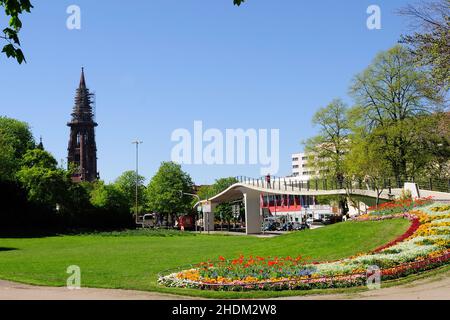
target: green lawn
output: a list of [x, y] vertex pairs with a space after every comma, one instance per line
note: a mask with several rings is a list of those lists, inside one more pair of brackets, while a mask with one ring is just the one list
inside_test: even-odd
[[318, 260], [332, 260], [346, 257], [373, 249], [387, 243], [405, 232], [409, 226], [409, 221], [401, 219], [375, 222], [346, 222], [314, 230], [299, 232], [273, 238], [260, 238], [244, 236], [197, 235], [191, 234], [180, 236], [173, 232], [167, 235], [162, 231], [156, 237], [152, 231], [148, 234], [140, 232], [135, 233], [86, 235], [23, 239], [0, 239], [0, 278], [39, 285], [64, 286], [67, 278], [66, 269], [69, 265], [80, 265], [82, 276], [82, 286], [89, 287], [133, 289], [218, 298], [269, 297], [284, 295], [303, 294], [300, 292], [214, 292], [172, 288], [164, 288], [157, 285], [157, 274], [164, 270], [192, 263], [196, 263], [210, 259], [217, 260], [219, 254], [228, 258], [234, 258], [240, 254], [268, 256], [295, 256], [300, 255]]

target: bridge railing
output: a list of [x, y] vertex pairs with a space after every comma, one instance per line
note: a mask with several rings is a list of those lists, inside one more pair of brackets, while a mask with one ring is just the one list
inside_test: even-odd
[[[350, 179], [335, 179], [319, 178], [303, 181], [294, 178], [286, 177], [270, 177], [270, 182], [266, 181], [266, 177], [254, 178], [243, 176], [239, 176], [235, 178], [241, 183], [263, 188], [269, 189], [289, 191], [324, 191], [333, 190], [352, 189], [369, 190], [374, 191], [377, 189], [375, 185], [362, 179], [348, 180]], [[388, 191], [388, 193], [392, 193], [392, 189], [402, 188], [406, 182], [416, 182], [421, 190], [436, 191], [450, 193], [450, 179], [442, 179], [422, 177], [420, 178], [409, 178], [405, 179], [387, 178], [381, 179], [380, 187]]]
[[418, 184], [419, 188], [419, 189], [433, 191], [443, 192], [450, 193], [450, 179], [440, 179], [428, 177], [424, 177], [416, 178], [412, 177], [414, 178], [410, 178], [408, 182], [413, 182]]
[[258, 178], [254, 178], [243, 176], [236, 177], [238, 182], [256, 187], [278, 190], [291, 191], [307, 191], [339, 190], [349, 188], [362, 188], [366, 189], [371, 187], [369, 185], [365, 185], [361, 182], [352, 182], [344, 180], [322, 179], [314, 179], [307, 181], [303, 181], [287, 177], [271, 177], [270, 182], [264, 177]]

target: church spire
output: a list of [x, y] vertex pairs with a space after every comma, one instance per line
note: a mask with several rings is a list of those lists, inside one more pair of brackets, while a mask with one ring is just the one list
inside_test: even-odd
[[42, 140], [42, 136], [40, 136], [40, 141], [38, 145], [37, 146], [38, 149], [43, 150], [44, 150], [43, 141]]
[[84, 67], [82, 67], [80, 82], [79, 88], [86, 88], [86, 85], [84, 71]]
[[97, 165], [97, 151], [95, 139], [95, 128], [97, 124], [94, 119], [91, 99], [92, 95], [86, 85], [84, 70], [82, 67], [79, 87], [76, 91], [75, 102], [72, 114], [72, 118], [68, 125], [70, 128], [70, 134], [68, 148], [68, 165], [74, 165], [76, 169], [72, 177], [73, 181], [94, 181], [98, 178]]

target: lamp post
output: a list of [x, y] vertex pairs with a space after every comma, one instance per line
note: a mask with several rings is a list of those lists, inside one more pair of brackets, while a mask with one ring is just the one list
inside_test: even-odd
[[[201, 201], [200, 197], [196, 194], [189, 193], [183, 192], [182, 190], [178, 191], [180, 192], [182, 198], [185, 194], [186, 195], [197, 198], [199, 203]], [[195, 225], [195, 230], [197, 233], [197, 219], [196, 219], [194, 223]], [[196, 217], [197, 218], [197, 214]]]
[[136, 167], [135, 171], [136, 175], [135, 196], [135, 217], [136, 225], [138, 222], [138, 198], [139, 178], [139, 166], [138, 168], [139, 145], [143, 143], [143, 141], [139, 141], [137, 138], [136, 140], [131, 143], [136, 145]]

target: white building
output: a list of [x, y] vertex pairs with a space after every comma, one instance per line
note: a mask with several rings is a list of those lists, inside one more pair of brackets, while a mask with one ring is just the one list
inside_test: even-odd
[[295, 153], [297, 154], [292, 154], [292, 177], [300, 181], [306, 181], [310, 180], [314, 177], [317, 177], [319, 174], [319, 172], [313, 169], [308, 166], [308, 157], [306, 153]]

